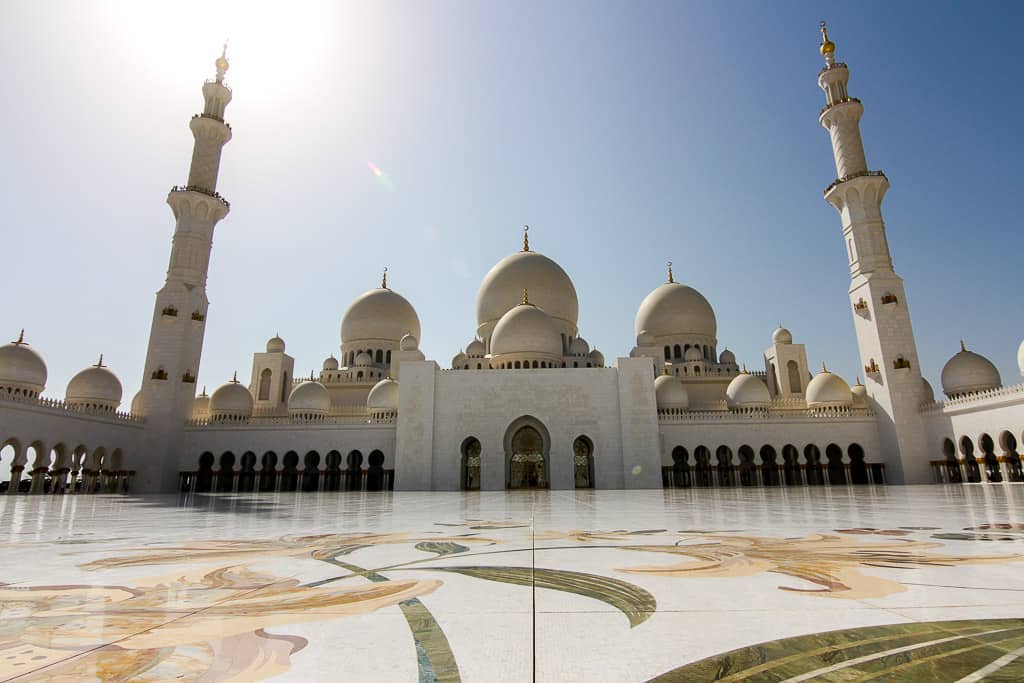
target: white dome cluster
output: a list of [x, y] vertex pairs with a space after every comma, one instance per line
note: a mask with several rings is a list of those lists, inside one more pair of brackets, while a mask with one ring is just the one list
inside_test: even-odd
[[252, 417], [254, 405], [253, 396], [247, 388], [238, 382], [236, 374], [231, 381], [222, 385], [215, 390], [210, 398], [209, 404], [210, 418], [211, 422], [243, 422]]
[[[477, 311], [478, 335], [485, 339], [491, 336], [502, 317], [520, 304], [524, 289], [529, 289], [533, 302], [551, 318], [557, 334], [572, 337], [576, 336], [579, 307], [577, 293], [571, 279], [556, 262], [539, 253], [526, 250], [524, 244], [524, 250], [510, 255], [498, 262], [485, 276], [478, 291], [476, 307]], [[494, 343], [492, 339], [491, 346], [493, 353]]]
[[102, 355], [97, 363], [79, 372], [70, 381], [66, 390], [65, 402], [68, 406], [91, 411], [110, 412], [115, 412], [121, 403], [123, 390], [120, 380], [109, 368], [104, 365]]
[[947, 397], [952, 398], [963, 395], [997, 388], [1001, 386], [1001, 377], [995, 366], [985, 357], [967, 350], [965, 346], [961, 341], [961, 351], [954, 355], [944, 366], [941, 375], [941, 379], [943, 390]]
[[814, 409], [833, 408], [847, 408], [853, 405], [853, 395], [850, 387], [841, 377], [831, 372], [823, 365], [822, 371], [813, 377], [806, 388], [806, 401], [808, 408]]
[[42, 356], [24, 341], [24, 329], [18, 339], [0, 347], [0, 389], [9, 395], [36, 399], [44, 390], [47, 378], [47, 368]]

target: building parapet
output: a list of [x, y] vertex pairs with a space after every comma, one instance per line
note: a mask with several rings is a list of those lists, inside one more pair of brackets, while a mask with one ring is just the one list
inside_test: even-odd
[[1011, 402], [1024, 401], [1024, 384], [1011, 385], [982, 391], [974, 392], [943, 400], [923, 403], [920, 408], [921, 413], [929, 414], [950, 412], [977, 407], [985, 403], [1006, 399]]
[[120, 422], [141, 423], [145, 421], [142, 416], [134, 415], [128, 412], [107, 410], [67, 404], [64, 400], [39, 397], [33, 398], [22, 395], [17, 396], [0, 391], [0, 402], [6, 402], [41, 408], [51, 411], [85, 415], [102, 419]]
[[365, 412], [361, 415], [335, 415], [320, 417], [279, 416], [254, 416], [246, 420], [225, 422], [215, 421], [209, 418], [190, 419], [185, 422], [186, 427], [241, 430], [255, 427], [272, 426], [283, 426], [287, 427], [302, 426], [363, 425], [394, 425], [397, 420], [397, 412], [367, 414]]
[[785, 409], [776, 409], [774, 405], [770, 408], [735, 409], [727, 410], [701, 410], [695, 411], [679, 409], [658, 409], [658, 423], [713, 422], [747, 423], [752, 422], [785, 421], [796, 419], [816, 421], [851, 420], [863, 420], [873, 418], [875, 414], [868, 408], [859, 408]]

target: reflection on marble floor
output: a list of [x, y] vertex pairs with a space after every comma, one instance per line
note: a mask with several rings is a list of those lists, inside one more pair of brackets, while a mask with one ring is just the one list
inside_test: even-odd
[[355, 493], [201, 496], [185, 502], [173, 497], [0, 497], [0, 678], [23, 680], [316, 680], [327, 677], [351, 680], [855, 680], [1020, 680], [1024, 667], [1024, 486], [952, 487], [471, 493]]

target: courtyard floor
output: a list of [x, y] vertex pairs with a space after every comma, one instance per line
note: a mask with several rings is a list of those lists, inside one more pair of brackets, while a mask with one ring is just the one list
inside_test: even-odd
[[967, 486], [444, 493], [326, 493], [169, 496], [1, 496], [0, 504], [0, 677], [4, 680], [188, 680], [519, 681], [774, 680], [1024, 680], [1024, 485]]

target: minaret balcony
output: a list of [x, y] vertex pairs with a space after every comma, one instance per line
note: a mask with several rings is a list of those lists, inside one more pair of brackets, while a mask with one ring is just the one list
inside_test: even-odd
[[835, 188], [844, 183], [863, 177], [877, 177], [888, 178], [882, 170], [872, 171], [869, 170], [850, 174], [841, 178], [838, 178], [831, 183], [824, 189], [823, 194], [827, 196]]
[[186, 192], [196, 192], [212, 198], [221, 203], [226, 209], [230, 210], [230, 203], [218, 193], [196, 185], [180, 186], [174, 185], [169, 192], [173, 193]]
[[231, 125], [228, 123], [221, 117], [214, 114], [204, 112], [204, 113], [197, 114], [193, 115], [192, 119], [209, 119], [220, 123], [227, 127], [230, 131]]
[[861, 100], [859, 98], [851, 97], [847, 97], [836, 101], [830, 104], [826, 104], [819, 112], [819, 118], [827, 111], [832, 108], [836, 106], [848, 103], [854, 103], [861, 104]]

